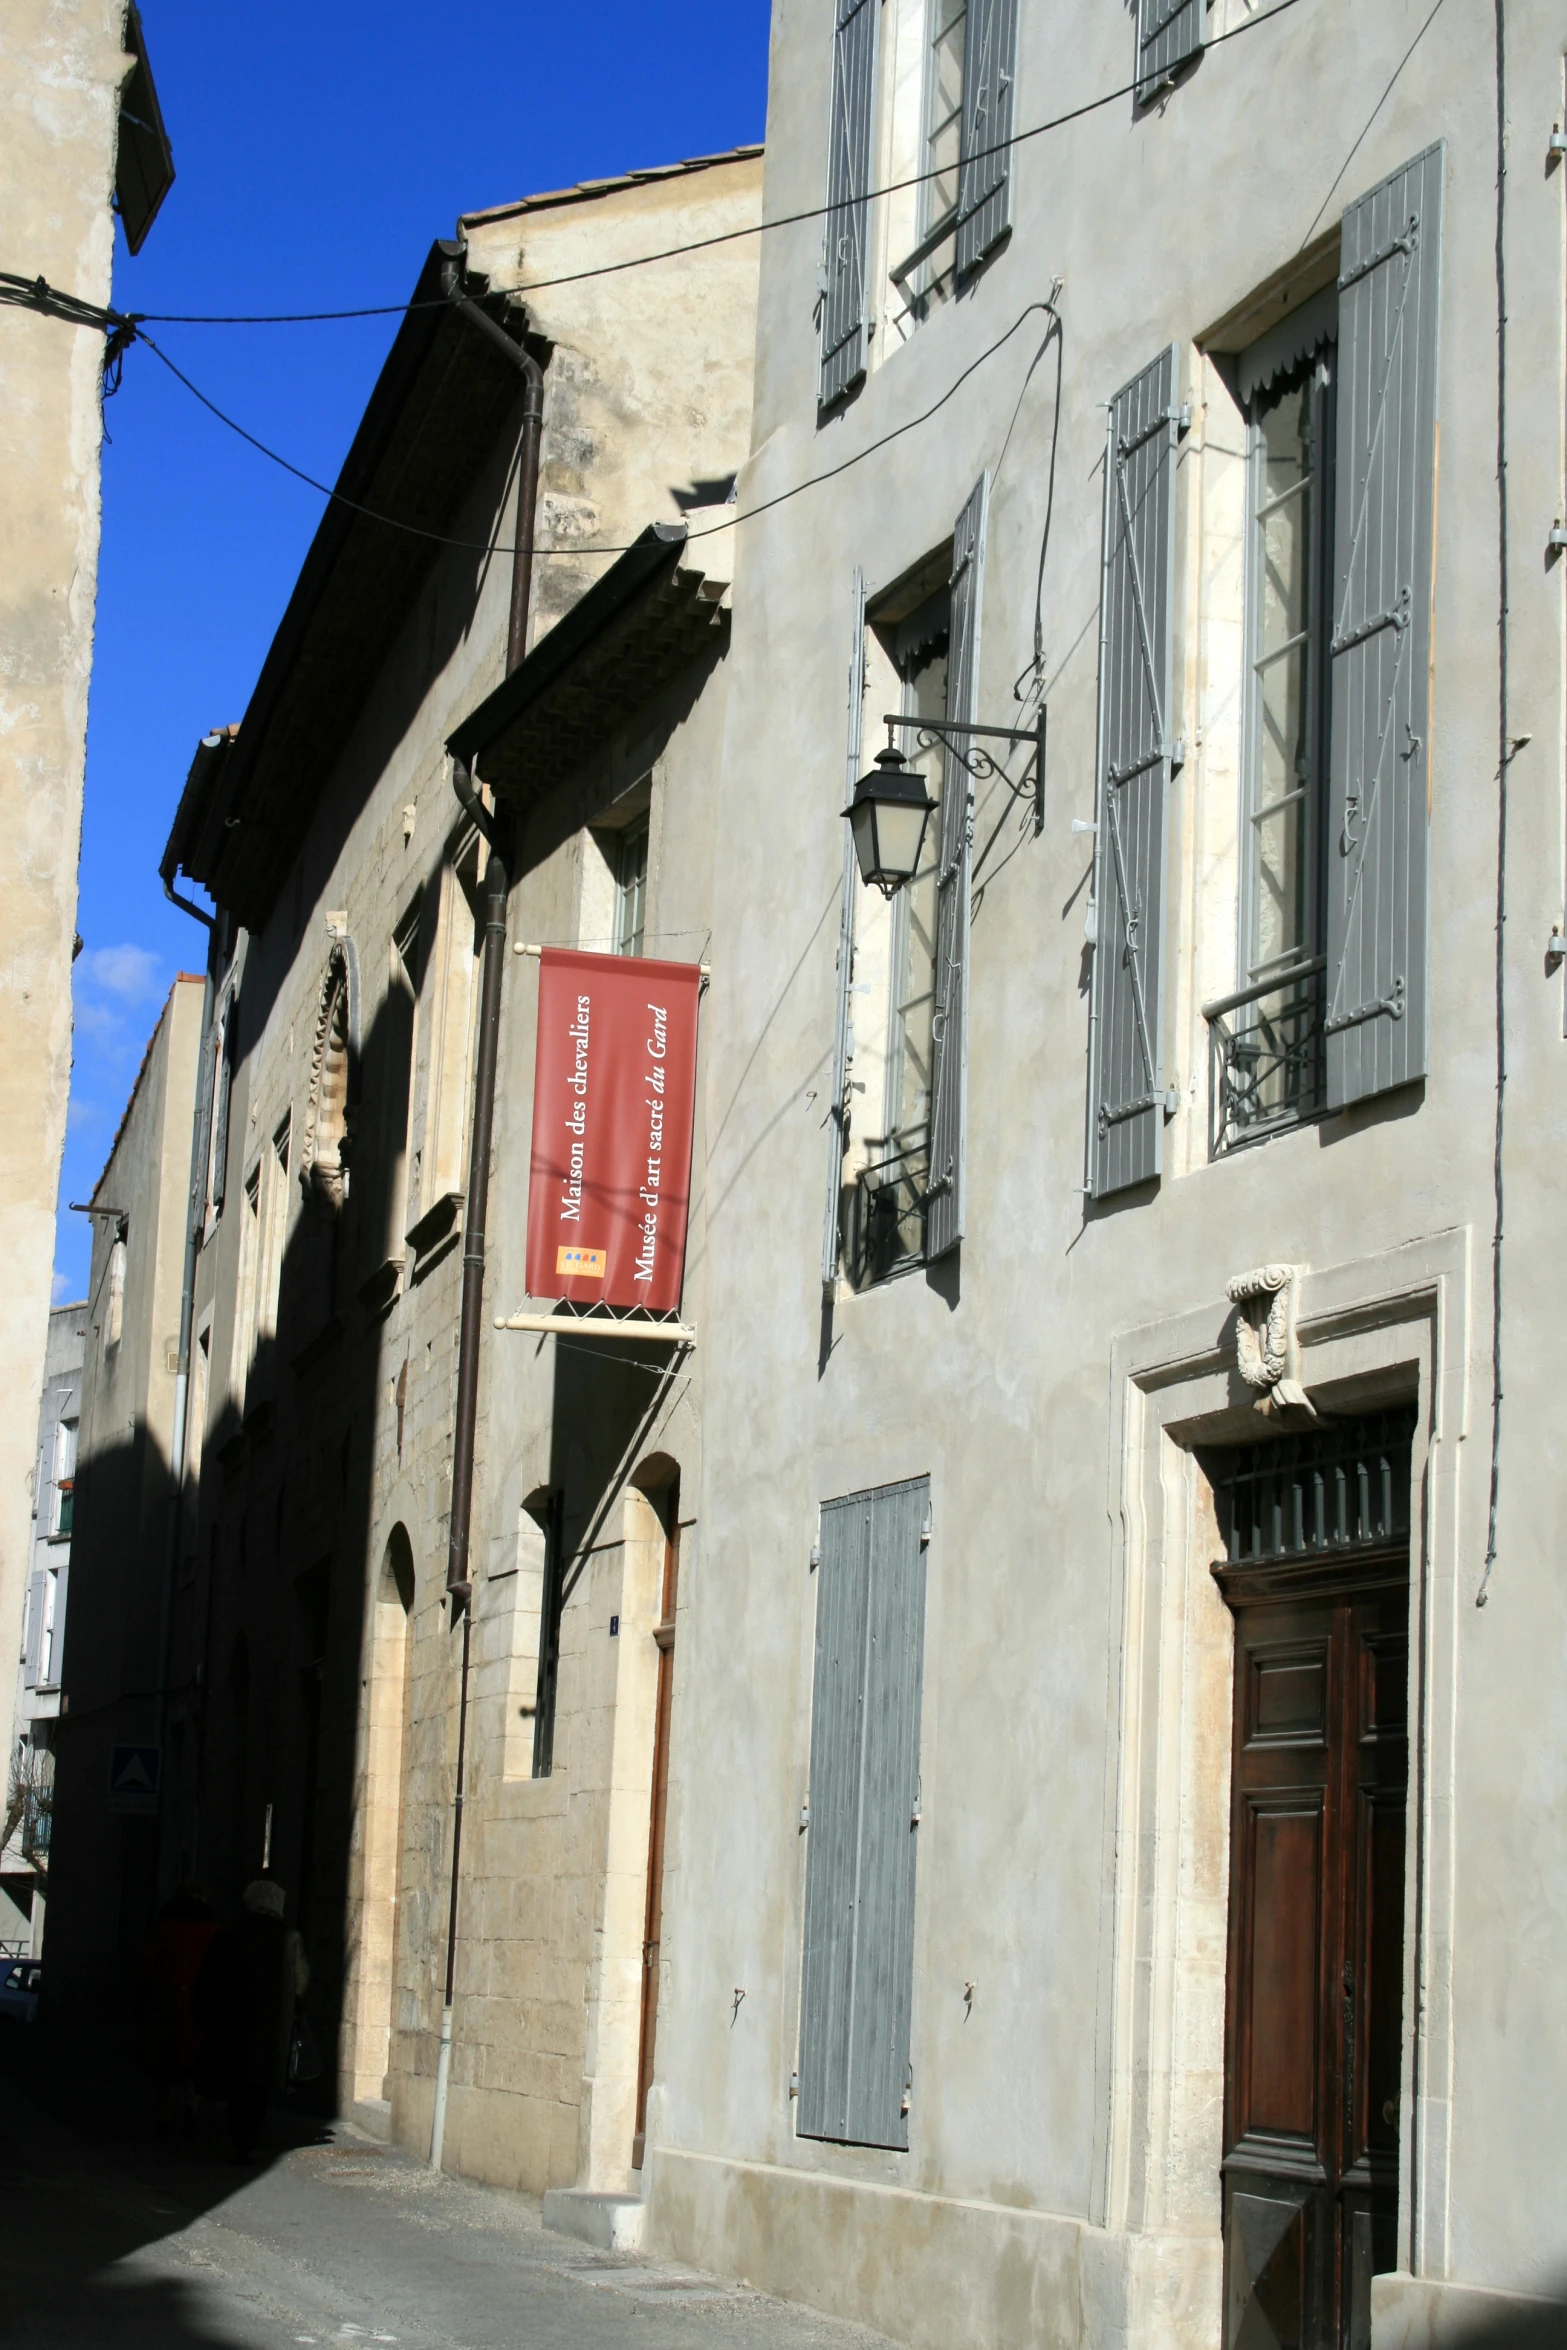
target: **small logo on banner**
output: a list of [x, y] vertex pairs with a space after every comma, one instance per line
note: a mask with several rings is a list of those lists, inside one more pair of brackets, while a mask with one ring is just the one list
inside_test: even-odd
[[607, 1252], [602, 1249], [574, 1246], [559, 1246], [556, 1255], [556, 1274], [562, 1277], [603, 1279], [607, 1266]]

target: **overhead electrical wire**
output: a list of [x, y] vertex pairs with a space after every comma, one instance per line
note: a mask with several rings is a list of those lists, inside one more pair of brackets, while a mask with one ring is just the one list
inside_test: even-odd
[[[136, 323], [247, 326], [348, 321], [450, 307], [445, 297], [291, 313], [174, 313], [105, 311], [48, 287], [45, 280], [0, 271], [0, 295], [33, 294], [42, 287], [58, 302], [74, 304], [82, 314], [77, 323], [123, 324], [128, 317]], [[781, 229], [826, 219], [849, 208], [842, 203], [816, 205], [655, 251], [533, 281], [505, 291], [517, 297], [601, 278], [683, 257]], [[968, 162], [979, 162], [1069, 126], [1110, 105], [1138, 95], [1144, 84], [1137, 78], [970, 154]], [[1300, 0], [1275, 0], [1273, 5], [1204, 43], [1204, 53], [1219, 48], [1268, 23], [1300, 4]], [[903, 177], [866, 193], [871, 202], [919, 187], [943, 175], [946, 166]]]
[[[728, 518], [688, 533], [687, 544], [726, 532], [836, 478], [934, 417], [978, 370], [1010, 341], [1030, 316], [1042, 311], [1056, 316], [1053, 302], [1041, 300], [1027, 304], [1005, 331], [960, 372], [950, 385], [925, 409], [831, 467], [751, 505], [737, 508]], [[138, 332], [137, 338], [214, 417], [268, 459], [322, 495], [375, 523], [437, 545], [487, 555], [518, 553], [516, 547], [504, 542], [453, 538], [391, 517], [352, 499], [309, 474], [256, 437], [212, 401], [148, 335]], [[635, 542], [589, 546], [573, 541], [561, 546], [536, 545], [529, 551], [537, 557], [625, 554]]]

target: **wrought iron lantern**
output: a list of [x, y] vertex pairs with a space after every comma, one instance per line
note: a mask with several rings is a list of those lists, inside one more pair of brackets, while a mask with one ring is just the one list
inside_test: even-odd
[[875, 885], [889, 899], [917, 873], [927, 825], [936, 804], [928, 795], [924, 775], [909, 767], [901, 751], [893, 744], [877, 755], [873, 770], [858, 781], [848, 813], [860, 872], [867, 885]]

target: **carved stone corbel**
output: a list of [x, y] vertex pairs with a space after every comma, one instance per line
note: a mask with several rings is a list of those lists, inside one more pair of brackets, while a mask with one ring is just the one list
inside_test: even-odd
[[1255, 1408], [1264, 1415], [1292, 1405], [1316, 1416], [1301, 1380], [1300, 1349], [1295, 1327], [1299, 1266], [1282, 1262], [1266, 1264], [1232, 1278], [1226, 1285], [1227, 1296], [1237, 1307], [1237, 1365], [1243, 1381], [1259, 1391]]

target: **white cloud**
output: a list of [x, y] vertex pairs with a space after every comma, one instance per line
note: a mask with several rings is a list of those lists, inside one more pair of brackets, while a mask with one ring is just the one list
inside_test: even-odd
[[149, 950], [129, 943], [84, 951], [81, 961], [84, 974], [98, 990], [126, 1005], [143, 1004], [161, 995], [165, 984], [163, 959]]

